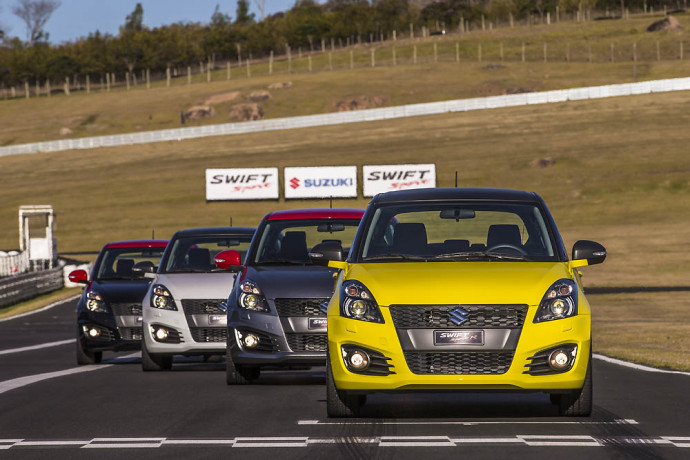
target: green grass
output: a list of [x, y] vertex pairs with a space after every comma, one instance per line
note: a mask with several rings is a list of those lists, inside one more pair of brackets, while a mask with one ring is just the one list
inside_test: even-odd
[[27, 301], [16, 304], [9, 307], [0, 308], [0, 319], [2, 319], [33, 311], [55, 302], [79, 295], [81, 292], [81, 288], [64, 288], [47, 294], [41, 295]]
[[[205, 168], [268, 166], [345, 165], [432, 162], [437, 166], [438, 186], [452, 186], [457, 170], [461, 185], [535, 190], [545, 198], [569, 247], [578, 239], [600, 240], [610, 252], [605, 264], [583, 269], [586, 286], [686, 286], [690, 262], [684, 249], [690, 239], [690, 168], [686, 154], [690, 139], [690, 92], [671, 93], [481, 111], [336, 126], [111, 148], [0, 158], [0, 249], [17, 247], [17, 208], [25, 204], [52, 204], [58, 212], [59, 252], [98, 250], [106, 241], [149, 237], [153, 228], [157, 237], [170, 237], [175, 230], [187, 227], [213, 225], [256, 225], [263, 214], [274, 209], [328, 206], [320, 201], [205, 202], [204, 175]], [[494, 94], [513, 88], [549, 89], [633, 80], [631, 63], [504, 62], [502, 67], [487, 70], [486, 63], [445, 62], [246, 78], [189, 85], [176, 83], [171, 89], [157, 83], [151, 90], [134, 90], [0, 102], [0, 115], [6, 122], [0, 132], [0, 143], [13, 139], [15, 143], [54, 138], [58, 128], [74, 117], [75, 135], [84, 135], [97, 124], [105, 125], [97, 134], [174, 126], [180, 110], [222, 91], [265, 88], [271, 81], [293, 80], [293, 88], [271, 91], [275, 95], [265, 106], [269, 117], [331, 111], [338, 98], [363, 94], [388, 96], [390, 105]], [[690, 333], [682, 295], [593, 296], [595, 350], [614, 356], [681, 368], [690, 367], [690, 356], [685, 339]], [[565, 24], [552, 29], [562, 34], [626, 38], [623, 20], [581, 25]], [[639, 65], [647, 79], [689, 75], [688, 61], [649, 62]], [[461, 39], [490, 41], [505, 36], [519, 42], [546, 28], [546, 26], [469, 34]], [[542, 157], [554, 157], [556, 165], [542, 169], [531, 167], [529, 162]], [[367, 199], [335, 200], [334, 206], [366, 207]], [[644, 330], [650, 346], [632, 347], [638, 330]], [[679, 346], [677, 357], [658, 352], [669, 343]], [[649, 322], [643, 307], [663, 316], [663, 321]], [[223, 122], [221, 110], [210, 122]], [[608, 23], [618, 28], [607, 34]], [[454, 48], [454, 36], [445, 39]]]

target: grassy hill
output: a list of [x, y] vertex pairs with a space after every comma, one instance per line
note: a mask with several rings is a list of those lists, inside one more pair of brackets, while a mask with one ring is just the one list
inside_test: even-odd
[[[96, 250], [109, 240], [149, 237], [154, 228], [157, 237], [168, 237], [179, 228], [210, 225], [255, 225], [263, 214], [274, 209], [328, 205], [319, 201], [205, 203], [204, 169], [224, 167], [334, 165], [433, 162], [437, 164], [439, 186], [452, 186], [456, 170], [462, 186], [502, 187], [537, 191], [546, 199], [569, 246], [579, 239], [597, 239], [610, 250], [605, 265], [583, 269], [587, 286], [686, 286], [690, 262], [685, 252], [690, 236], [690, 171], [687, 147], [690, 143], [690, 92], [682, 92], [433, 116], [347, 125], [113, 148], [0, 158], [0, 249], [17, 248], [17, 207], [24, 204], [52, 204], [58, 211], [58, 235], [60, 252]], [[0, 139], [7, 144], [55, 138], [59, 128], [72, 122], [74, 136], [177, 126], [180, 110], [221, 92], [265, 88], [269, 83], [290, 79], [293, 87], [276, 91], [265, 107], [268, 117], [331, 111], [336, 99], [364, 94], [388, 96], [388, 105], [500, 93], [512, 88], [549, 89], [633, 80], [632, 63], [526, 62], [504, 61], [498, 68], [485, 62], [433, 62], [283, 75], [263, 76], [188, 85], [177, 82], [169, 89], [161, 82], [151, 88], [0, 102]], [[650, 295], [595, 296], [597, 349], [617, 356], [690, 369], [689, 316], [683, 292]], [[643, 20], [619, 21], [501, 30], [500, 34], [517, 34], [512, 40], [537, 42], [550, 31], [590, 38], [595, 28], [603, 43], [642, 34]], [[689, 75], [688, 61], [637, 62], [640, 79]], [[472, 46], [497, 40], [498, 31], [464, 35]], [[532, 160], [552, 156], [556, 165], [545, 168], [531, 167]], [[335, 206], [366, 207], [366, 200], [336, 200]], [[221, 109], [209, 122], [222, 122]], [[646, 319], [654, 308], [654, 328]], [[457, 37], [444, 38], [453, 49]]]

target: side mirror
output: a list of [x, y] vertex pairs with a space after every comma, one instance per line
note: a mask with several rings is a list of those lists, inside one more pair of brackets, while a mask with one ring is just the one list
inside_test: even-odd
[[144, 278], [146, 273], [155, 273], [155, 265], [150, 261], [142, 261], [137, 263], [133, 266], [132, 270], [134, 277], [139, 278]]
[[73, 271], [69, 273], [68, 278], [70, 282], [81, 284], [88, 284], [88, 275], [86, 271], [82, 269], [78, 269]]
[[606, 259], [607, 252], [603, 245], [593, 241], [585, 240], [580, 240], [575, 243], [572, 250], [572, 260], [587, 260], [588, 264], [591, 265], [602, 263]]
[[235, 271], [239, 271], [242, 265], [240, 252], [236, 250], [225, 250], [218, 253], [214, 258], [215, 265], [220, 269], [225, 270]]
[[325, 241], [314, 246], [309, 253], [310, 259], [314, 265], [327, 266], [329, 261], [343, 261], [343, 249], [341, 243], [334, 241]]

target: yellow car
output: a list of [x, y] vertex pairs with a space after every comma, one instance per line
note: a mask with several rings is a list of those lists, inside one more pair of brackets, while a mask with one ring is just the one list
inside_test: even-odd
[[562, 415], [587, 416], [591, 414], [592, 398], [590, 307], [584, 295], [578, 267], [604, 262], [607, 250], [598, 243], [583, 240], [575, 243], [570, 260], [556, 226], [542, 198], [534, 193], [510, 190], [455, 188], [398, 191], [377, 195], [370, 204], [362, 220], [347, 261], [329, 261], [330, 266], [341, 269], [327, 313], [328, 345], [327, 382], [327, 407], [329, 417], [355, 416], [369, 393], [442, 390], [540, 391], [548, 393]]

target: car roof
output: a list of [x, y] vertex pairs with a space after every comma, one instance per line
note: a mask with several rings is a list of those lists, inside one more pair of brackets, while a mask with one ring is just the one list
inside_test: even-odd
[[164, 248], [168, 245], [168, 240], [124, 240], [122, 241], [117, 241], [106, 243], [104, 246], [105, 249], [116, 248]]
[[264, 219], [271, 221], [276, 220], [287, 220], [330, 219], [361, 219], [364, 213], [365, 209], [345, 208], [308, 208], [306, 209], [297, 209], [277, 211], [267, 214]]
[[250, 227], [204, 227], [202, 228], [195, 228], [180, 230], [176, 232], [173, 238], [179, 237], [192, 236], [215, 235], [253, 235], [257, 229]]
[[540, 197], [536, 193], [524, 191], [493, 188], [462, 188], [430, 188], [395, 191], [378, 194], [371, 200], [376, 203], [451, 200], [472, 200], [533, 202], [540, 201]]

